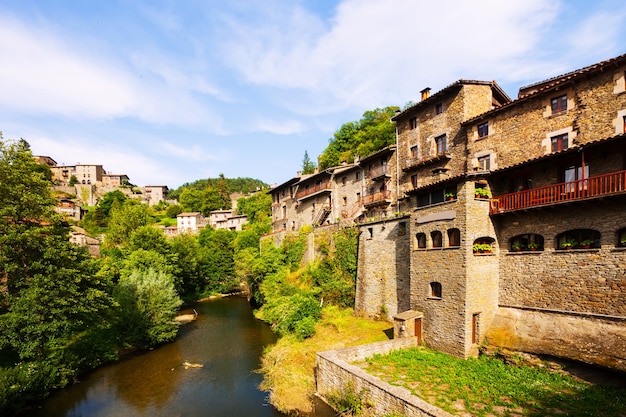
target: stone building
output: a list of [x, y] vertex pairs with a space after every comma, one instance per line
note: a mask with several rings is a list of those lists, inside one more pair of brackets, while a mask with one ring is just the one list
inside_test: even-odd
[[159, 202], [167, 200], [167, 197], [169, 192], [169, 188], [164, 185], [147, 185], [143, 187], [142, 201], [150, 206], [157, 205]]
[[180, 234], [184, 233], [195, 234], [200, 232], [200, 230], [207, 226], [207, 222], [202, 213], [198, 212], [185, 212], [177, 215], [177, 233]]
[[273, 190], [275, 223], [286, 230], [293, 218], [293, 231], [305, 224], [316, 224], [317, 214], [329, 211], [325, 218], [345, 226], [355, 221], [360, 230], [355, 310], [362, 315], [394, 317], [397, 325], [429, 347], [462, 357], [477, 355], [479, 345], [485, 341], [495, 345], [530, 352], [552, 354], [626, 371], [626, 142], [626, 54], [522, 88], [512, 101], [495, 82], [460, 80], [432, 95], [425, 88], [421, 101], [397, 113], [392, 119], [396, 124], [397, 144], [348, 165], [292, 180]]

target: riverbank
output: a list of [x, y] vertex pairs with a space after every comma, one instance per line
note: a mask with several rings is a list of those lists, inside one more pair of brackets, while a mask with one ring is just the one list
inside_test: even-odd
[[312, 337], [299, 342], [294, 336], [287, 336], [278, 340], [276, 344], [266, 350], [263, 354], [261, 372], [264, 378], [260, 388], [269, 392], [269, 402], [280, 411], [289, 414], [308, 414], [314, 410], [316, 352], [336, 349], [387, 340], [391, 337], [392, 324], [386, 321], [375, 321], [354, 317], [352, 309], [341, 309], [331, 306], [323, 309], [321, 321], [316, 325], [316, 334]]

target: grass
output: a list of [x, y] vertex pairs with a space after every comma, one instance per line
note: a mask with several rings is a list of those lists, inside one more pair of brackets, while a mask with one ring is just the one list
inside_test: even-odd
[[406, 387], [415, 395], [455, 415], [488, 417], [495, 416], [582, 416], [626, 417], [626, 388], [593, 385], [569, 375], [544, 368], [526, 365], [512, 366], [495, 357], [485, 356], [465, 360], [424, 348], [418, 348], [395, 351], [387, 355], [377, 355], [367, 360], [366, 371], [394, 385]]
[[314, 371], [316, 363], [316, 352], [337, 349], [380, 341], [389, 339], [385, 333], [393, 325], [384, 321], [375, 321], [358, 318], [353, 315], [352, 309], [340, 309], [332, 306], [323, 308], [322, 319], [316, 326], [316, 332], [314, 336], [299, 342], [295, 336], [284, 336], [273, 346], [266, 349], [262, 358], [262, 363], [260, 371], [265, 376], [260, 388], [270, 392], [270, 402], [280, 411], [284, 413], [310, 413], [313, 409], [312, 397], [315, 392], [315, 382]]

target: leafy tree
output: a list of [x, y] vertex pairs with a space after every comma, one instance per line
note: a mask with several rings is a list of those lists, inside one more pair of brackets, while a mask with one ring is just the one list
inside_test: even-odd
[[180, 214], [184, 211], [183, 210], [181, 206], [177, 204], [173, 204], [169, 206], [168, 206], [166, 210], [166, 216], [170, 218], [175, 218]]
[[127, 200], [126, 196], [119, 190], [113, 190], [115, 191], [105, 193], [98, 203], [98, 206], [102, 212], [103, 216], [108, 217], [110, 213], [115, 201], [117, 201], [121, 206]]
[[147, 206], [136, 202], [132, 200], [128, 200], [118, 208], [115, 203], [111, 210], [111, 214], [109, 220], [109, 227], [105, 242], [108, 246], [122, 245], [127, 243], [133, 231], [140, 227], [151, 223], [151, 218], [148, 212]]
[[302, 174], [312, 174], [315, 172], [316, 166], [314, 162], [310, 159], [307, 151], [305, 150], [304, 156], [302, 164]]
[[149, 225], [145, 226], [141, 226], [132, 232], [126, 249], [131, 252], [139, 249], [152, 250], [164, 255], [170, 255], [170, 247], [166, 237], [162, 230], [156, 228]]
[[124, 341], [134, 346], [150, 347], [173, 339], [177, 335], [178, 325], [174, 319], [182, 302], [175, 290], [172, 277], [165, 272], [150, 268], [146, 271], [138, 270], [133, 270], [127, 275], [123, 275], [115, 289], [114, 296], [120, 306], [117, 327]]
[[329, 144], [319, 158], [319, 165], [320, 169], [324, 169], [338, 165], [343, 162], [353, 162], [355, 155], [366, 156], [385, 147], [395, 143], [395, 125], [389, 120], [399, 108], [396, 106], [389, 106], [382, 109], [378, 108], [374, 110], [366, 111], [360, 120], [346, 123], [338, 130], [334, 133], [334, 137], [330, 139]]
[[178, 271], [175, 284], [178, 292], [181, 296], [192, 296], [200, 292], [202, 288], [202, 283], [200, 274], [199, 255], [199, 246], [197, 237], [189, 234], [182, 234], [174, 237], [170, 240], [170, 244], [171, 250], [174, 255], [175, 263]]
[[237, 213], [247, 216], [249, 222], [252, 223], [268, 222], [271, 218], [271, 206], [272, 202], [271, 195], [264, 192], [258, 192], [246, 198], [240, 198], [237, 203]]
[[234, 274], [234, 252], [233, 243], [236, 233], [228, 230], [220, 229], [212, 231], [209, 229], [204, 229], [199, 238], [200, 245], [199, 254], [199, 260], [200, 266], [205, 283], [205, 291], [222, 293], [229, 290], [235, 285]]
[[69, 182], [69, 186], [72, 187], [78, 183], [78, 180], [76, 176], [75, 175], [71, 175]]

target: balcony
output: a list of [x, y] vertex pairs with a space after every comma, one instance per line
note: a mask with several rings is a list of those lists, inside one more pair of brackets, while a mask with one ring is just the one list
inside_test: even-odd
[[498, 214], [533, 208], [593, 199], [614, 195], [626, 194], [626, 170], [595, 176], [575, 181], [551, 185], [498, 196], [491, 199], [490, 214]]
[[299, 191], [296, 195], [296, 199], [299, 200], [309, 197], [322, 192], [331, 190], [331, 183], [327, 180]]
[[391, 193], [388, 189], [380, 192], [364, 196], [363, 199], [363, 207], [368, 208], [380, 205], [385, 205], [391, 203]]
[[391, 171], [387, 165], [382, 165], [368, 170], [368, 176], [373, 180], [377, 180], [391, 177]]
[[417, 168], [422, 166], [426, 166], [440, 161], [446, 161], [451, 159], [450, 153], [444, 152], [432, 157], [426, 158], [412, 158], [405, 160], [405, 164], [402, 168], [403, 171], [409, 171]]

